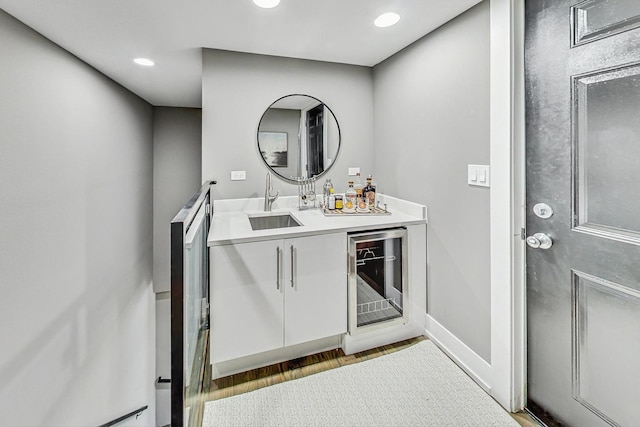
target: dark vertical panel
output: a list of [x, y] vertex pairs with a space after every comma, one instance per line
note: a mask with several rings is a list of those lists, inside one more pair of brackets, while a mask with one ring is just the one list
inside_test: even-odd
[[183, 366], [184, 362], [183, 357], [183, 313], [184, 243], [184, 227], [183, 222], [172, 222], [171, 225], [171, 382], [171, 423], [172, 427], [183, 427], [183, 421], [184, 389]]
[[[207, 391], [210, 378], [205, 375], [209, 363], [208, 350], [208, 312], [193, 313], [189, 315], [204, 315], [203, 321], [199, 323], [198, 341], [191, 372], [185, 373], [184, 351], [185, 347], [185, 312], [185, 290], [185, 239], [190, 227], [199, 225], [195, 221], [201, 208], [211, 207], [211, 186], [217, 183], [214, 181], [206, 181], [203, 185], [184, 206], [171, 222], [171, 385], [171, 426], [182, 427], [184, 423], [185, 406], [191, 407], [188, 425], [192, 426], [201, 425], [204, 406], [201, 396]], [[210, 210], [204, 210], [203, 227], [202, 269], [200, 279], [203, 297], [209, 302], [209, 273], [207, 237], [210, 229]], [[188, 391], [185, 387], [186, 379], [190, 379]]]

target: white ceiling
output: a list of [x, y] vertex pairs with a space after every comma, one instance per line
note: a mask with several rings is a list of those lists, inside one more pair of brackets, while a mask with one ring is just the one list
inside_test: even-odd
[[[0, 0], [0, 7], [18, 19], [156, 106], [201, 107], [201, 47], [370, 66], [375, 65], [474, 5], [481, 0], [283, 0], [275, 9], [260, 9], [249, 0]], [[394, 27], [376, 28], [372, 21], [383, 12], [397, 12], [402, 18]], [[134, 57], [149, 57], [157, 63], [154, 68], [141, 67], [131, 62]]]

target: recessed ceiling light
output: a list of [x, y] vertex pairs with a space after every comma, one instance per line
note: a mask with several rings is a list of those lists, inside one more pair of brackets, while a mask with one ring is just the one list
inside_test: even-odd
[[254, 3], [258, 6], [264, 8], [273, 8], [277, 6], [280, 2], [280, 0], [253, 0]]
[[146, 58], [135, 58], [134, 61], [136, 64], [144, 66], [153, 66], [155, 65], [154, 61], [151, 60]]
[[400, 17], [399, 15], [395, 13], [389, 12], [390, 13], [385, 13], [379, 16], [374, 22], [374, 24], [378, 27], [387, 27], [391, 26], [395, 24], [399, 21]]

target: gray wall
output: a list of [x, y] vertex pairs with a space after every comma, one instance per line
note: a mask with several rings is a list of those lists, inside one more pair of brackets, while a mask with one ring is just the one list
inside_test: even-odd
[[[203, 54], [203, 118], [202, 179], [218, 179], [218, 198], [263, 197], [264, 191], [266, 168], [257, 149], [256, 134], [259, 120], [266, 109], [276, 100], [284, 95], [297, 93], [311, 95], [321, 100], [330, 107], [336, 116], [342, 132], [342, 147], [333, 167], [326, 177], [331, 178], [338, 191], [345, 191], [349, 167], [360, 167], [364, 177], [373, 169], [373, 154], [371, 150], [373, 138], [373, 101], [371, 68], [322, 62], [204, 49]], [[296, 187], [277, 179], [274, 186], [283, 195], [297, 195]], [[230, 181], [230, 170], [247, 170], [247, 181]], [[317, 185], [320, 192], [323, 180]]]
[[374, 68], [374, 86], [375, 174], [382, 191], [428, 205], [428, 254], [429, 258], [428, 281], [428, 313], [486, 361], [490, 361], [491, 336], [490, 327], [489, 189], [467, 185], [467, 164], [489, 164], [489, 1], [484, 1]]
[[0, 368], [0, 422], [4, 425], [99, 425], [145, 404], [151, 408], [130, 425], [155, 425], [154, 381], [155, 371], [155, 302], [152, 286], [152, 110], [151, 106], [0, 10], [0, 148]]
[[[153, 135], [153, 255], [153, 281], [156, 292], [168, 292], [170, 288], [170, 221], [201, 185], [201, 109], [160, 107], [155, 107], [154, 112]], [[171, 355], [170, 338], [170, 294], [157, 294], [156, 313], [156, 377], [170, 378]], [[160, 383], [157, 390], [157, 402], [156, 417], [157, 425], [170, 425], [170, 385]]]
[[155, 292], [170, 291], [170, 222], [180, 209], [201, 186], [201, 159], [202, 109], [161, 107], [154, 107], [153, 139], [153, 249], [153, 279]]

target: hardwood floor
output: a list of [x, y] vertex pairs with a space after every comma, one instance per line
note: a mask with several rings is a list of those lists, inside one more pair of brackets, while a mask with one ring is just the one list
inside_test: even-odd
[[545, 426], [542, 424], [540, 424], [533, 419], [528, 413], [524, 412], [519, 412], [517, 413], [512, 413], [511, 416], [521, 425], [519, 426], [528, 427], [536, 427]]
[[[425, 336], [412, 339], [380, 347], [351, 355], [345, 355], [341, 349], [328, 351], [237, 374], [230, 376], [212, 380], [208, 391], [204, 396], [205, 401], [215, 400], [256, 390], [261, 388], [325, 371], [371, 359], [395, 352], [416, 344], [427, 339]], [[511, 415], [522, 427], [536, 427], [540, 426], [527, 414], [523, 412]]]

